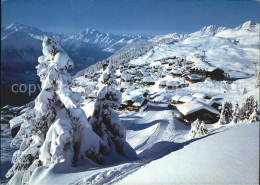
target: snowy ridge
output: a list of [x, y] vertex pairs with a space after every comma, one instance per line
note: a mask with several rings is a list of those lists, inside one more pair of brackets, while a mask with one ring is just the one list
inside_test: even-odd
[[127, 35], [120, 36], [108, 33], [102, 33], [94, 29], [87, 28], [87, 29], [83, 31], [78, 34], [72, 35], [69, 37], [70, 39], [79, 40], [87, 43], [94, 44], [101, 48], [105, 51], [112, 52], [112, 53], [116, 51], [126, 44], [131, 43], [135, 41], [143, 39], [141, 36], [125, 36]]
[[12, 24], [6, 27], [2, 27], [1, 37], [2, 51], [2, 67], [12, 71], [21, 71], [25, 69], [34, 69], [37, 64], [37, 58], [41, 53], [41, 42], [43, 39], [44, 35], [51, 37], [55, 35], [59, 37], [60, 42], [62, 46], [69, 54], [75, 62], [75, 66], [74, 71], [78, 71], [91, 65], [110, 56], [125, 45], [144, 39], [146, 39], [140, 36], [129, 36], [125, 35], [123, 36], [115, 35], [107, 33], [102, 33], [98, 31], [94, 30], [88, 28], [80, 33], [72, 35], [68, 35], [61, 33], [56, 33], [41, 31], [40, 29], [26, 25], [20, 24]]

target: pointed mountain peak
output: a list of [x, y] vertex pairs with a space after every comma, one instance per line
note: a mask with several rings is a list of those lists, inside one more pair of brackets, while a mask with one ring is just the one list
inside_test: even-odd
[[249, 29], [257, 25], [250, 20], [248, 21], [247, 21], [236, 28], [237, 29]]
[[205, 34], [210, 34], [214, 35], [220, 32], [221, 31], [222, 31], [226, 28], [224, 27], [217, 27], [214, 25], [209, 25], [211, 26], [206, 26], [201, 29], [200, 31], [202, 34], [207, 33]]

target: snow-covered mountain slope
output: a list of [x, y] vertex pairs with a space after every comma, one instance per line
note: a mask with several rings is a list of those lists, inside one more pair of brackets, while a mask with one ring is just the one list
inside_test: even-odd
[[134, 42], [138, 40], [145, 39], [147, 39], [140, 36], [131, 36], [125, 35], [121, 36], [108, 33], [102, 33], [98, 31], [93, 29], [87, 28], [87, 29], [77, 34], [72, 35], [69, 37], [70, 39], [79, 40], [85, 42], [85, 43], [94, 44], [101, 48], [105, 51], [110, 52], [114, 52], [121, 48], [123, 46]]
[[259, 123], [256, 124], [242, 125], [224, 132], [212, 135], [208, 137], [202, 138], [190, 143], [182, 149], [174, 152], [158, 160], [152, 162], [141, 168], [116, 184], [195, 184], [241, 184], [255, 184], [259, 183], [258, 175], [259, 173], [259, 164], [255, 159], [259, 158], [259, 148], [257, 147], [259, 144], [258, 137], [259, 139]]
[[[136, 64], [136, 65], [153, 63], [153, 61], [164, 58], [176, 56], [182, 58], [195, 62], [196, 67], [206, 68], [213, 67], [218, 67], [222, 69], [227, 73], [229, 73], [232, 78], [242, 78], [251, 76], [254, 72], [254, 65], [252, 64], [252, 60], [257, 61], [259, 60], [259, 24], [254, 24], [250, 21], [249, 21], [233, 29], [229, 29], [222, 27], [217, 27], [212, 25], [203, 27], [201, 30], [190, 34], [183, 35], [174, 33], [172, 34], [157, 36], [148, 40], [144, 40], [127, 45], [122, 48], [110, 57], [107, 59], [116, 65], [127, 63]], [[84, 70], [79, 72], [76, 76], [92, 73], [100, 69], [102, 65], [102, 61]]]
[[253, 26], [251, 22], [247, 22], [237, 28], [233, 29], [218, 29], [216, 28], [212, 30], [212, 27], [207, 28], [203, 28], [204, 32], [196, 32], [182, 39], [175, 43], [171, 44], [162, 44], [158, 45], [152, 49], [144, 55], [130, 61], [131, 64], [147, 64], [151, 63], [156, 60], [168, 57], [177, 56], [184, 58], [193, 62], [196, 67], [205, 68], [214, 67], [218, 67], [228, 73], [234, 78], [242, 78], [251, 76], [254, 72], [254, 65], [252, 64], [252, 60], [256, 61], [259, 60], [259, 24], [254, 25]]

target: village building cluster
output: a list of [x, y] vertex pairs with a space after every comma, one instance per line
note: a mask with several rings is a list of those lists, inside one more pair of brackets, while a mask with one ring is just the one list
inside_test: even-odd
[[[116, 78], [118, 82], [123, 99], [119, 110], [124, 111], [126, 110], [131, 111], [140, 111], [140, 109], [144, 109], [149, 100], [149, 92], [147, 89], [156, 85], [158, 85], [159, 90], [168, 90], [172, 91], [186, 87], [194, 83], [202, 82], [207, 78], [214, 80], [224, 80], [227, 76], [223, 70], [216, 67], [200, 68], [195, 66], [194, 62], [178, 57], [174, 56], [172, 57], [164, 58], [156, 60], [151, 63], [140, 64], [138, 65], [130, 63], [120, 65], [116, 69]], [[212, 123], [217, 121], [219, 117], [221, 104], [217, 101], [211, 99], [211, 97], [205, 94], [196, 93], [190, 96], [173, 96], [170, 103], [180, 112], [179, 118], [185, 123], [190, 123], [198, 118], [203, 119], [207, 123]], [[103, 71], [98, 71], [93, 74], [84, 76], [98, 87], [98, 80], [102, 72]], [[85, 97], [91, 100], [95, 100], [96, 95], [94, 90]], [[105, 61], [103, 64], [103, 70], [105, 70], [108, 65], [109, 61]], [[80, 86], [79, 84], [75, 84], [76, 86]]]

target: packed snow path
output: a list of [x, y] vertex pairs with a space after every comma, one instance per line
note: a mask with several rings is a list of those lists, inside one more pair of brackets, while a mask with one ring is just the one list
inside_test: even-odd
[[93, 176], [85, 176], [83, 180], [73, 182], [76, 184], [94, 183], [92, 184], [114, 183], [130, 174], [134, 172], [146, 164], [152, 161], [162, 157], [173, 151], [183, 148], [183, 143], [184, 139], [183, 136], [189, 131], [189, 127], [184, 125], [177, 120], [173, 118], [172, 111], [167, 106], [167, 104], [151, 103], [145, 112], [125, 112], [121, 115], [121, 119], [122, 123], [125, 127], [127, 132], [127, 140], [136, 151], [138, 155], [138, 160], [132, 162], [128, 162], [124, 164], [117, 166], [108, 168], [101, 172]]

